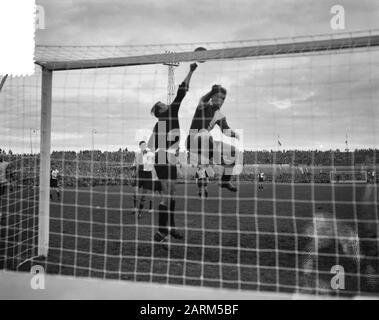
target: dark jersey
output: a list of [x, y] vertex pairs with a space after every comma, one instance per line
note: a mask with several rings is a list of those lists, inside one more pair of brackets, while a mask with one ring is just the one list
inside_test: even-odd
[[[197, 108], [194, 115], [191, 125], [190, 129], [194, 129], [199, 131], [203, 129], [208, 129], [210, 124], [214, 117], [216, 112], [216, 111], [220, 110], [216, 107], [215, 107], [210, 103], [201, 103]], [[221, 130], [228, 129], [230, 129], [229, 125], [228, 125], [226, 120], [223, 116], [222, 118], [216, 121], [216, 125], [217, 124], [220, 126]]]
[[[163, 153], [170, 148], [175, 147], [175, 144], [179, 148], [180, 135], [179, 134], [179, 122], [178, 115], [181, 103], [185, 96], [188, 88], [183, 81], [179, 86], [176, 97], [172, 103], [168, 106], [168, 110], [159, 116], [158, 121], [154, 127], [153, 132], [154, 144], [155, 150], [160, 149]], [[162, 158], [158, 156], [156, 159], [156, 163], [158, 163], [158, 159]]]
[[[219, 109], [210, 103], [206, 102], [201, 102], [198, 106], [196, 110], [190, 127], [190, 131], [186, 141], [187, 149], [191, 151], [192, 147], [193, 140], [197, 134], [202, 130], [211, 130], [217, 123], [222, 131], [225, 130], [230, 129], [225, 117], [221, 113], [217, 114], [218, 120], [216, 117], [216, 113]], [[211, 150], [213, 145], [212, 138], [210, 138], [209, 147]], [[198, 145], [199, 148], [201, 149], [201, 145]], [[210, 157], [212, 156], [210, 152]]]

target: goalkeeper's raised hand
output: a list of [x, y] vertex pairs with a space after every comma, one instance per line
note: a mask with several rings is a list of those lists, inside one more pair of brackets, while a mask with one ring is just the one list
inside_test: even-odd
[[196, 63], [192, 63], [190, 66], [190, 71], [193, 72], [197, 69], [198, 65]]

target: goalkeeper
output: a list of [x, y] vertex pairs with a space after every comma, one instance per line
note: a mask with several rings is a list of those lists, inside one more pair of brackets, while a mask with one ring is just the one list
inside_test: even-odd
[[220, 186], [234, 192], [238, 190], [231, 182], [232, 175], [239, 174], [236, 169], [241, 170], [236, 165], [240, 155], [236, 147], [229, 144], [223, 141], [215, 141], [209, 132], [218, 124], [223, 134], [230, 137], [239, 140], [239, 134], [231, 129], [228, 124], [225, 117], [220, 110], [225, 100], [227, 92], [226, 89], [219, 85], [214, 85], [209, 93], [201, 98], [193, 118], [190, 128], [190, 132], [187, 138], [186, 143], [191, 160], [195, 165], [202, 164], [208, 164], [213, 161], [213, 165], [220, 164], [223, 168]]
[[159, 229], [154, 238], [155, 242], [163, 243], [167, 242], [166, 238], [168, 234], [177, 239], [183, 239], [183, 235], [176, 229], [175, 224], [174, 215], [176, 202], [175, 201], [175, 184], [177, 177], [177, 169], [176, 165], [180, 138], [178, 113], [181, 103], [185, 96], [189, 88], [190, 80], [194, 71], [196, 70], [198, 64], [194, 63], [190, 65], [190, 70], [183, 82], [179, 86], [176, 97], [170, 105], [165, 104], [159, 101], [151, 108], [151, 113], [158, 121], [154, 127], [153, 132], [148, 144], [151, 149], [155, 150], [155, 169], [161, 188], [162, 199], [159, 205]]

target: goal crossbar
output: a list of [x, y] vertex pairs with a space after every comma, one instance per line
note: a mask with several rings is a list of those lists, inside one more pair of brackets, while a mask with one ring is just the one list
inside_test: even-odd
[[292, 42], [290, 41], [280, 43], [274, 40], [268, 44], [259, 44], [251, 46], [217, 49], [213, 49], [205, 51], [166, 53], [124, 57], [115, 57], [95, 59], [71, 60], [62, 60], [52, 61], [43, 57], [36, 57], [36, 64], [46, 69], [53, 71], [100, 68], [131, 66], [143, 65], [160, 64], [171, 62], [179, 62], [202, 61], [232, 59], [289, 54], [299, 54], [304, 53], [348, 49], [353, 49], [367, 47], [379, 46], [379, 34], [356, 37], [349, 34], [339, 38], [331, 37], [329, 39], [319, 40], [315, 39], [304, 41], [296, 41], [295, 37]]

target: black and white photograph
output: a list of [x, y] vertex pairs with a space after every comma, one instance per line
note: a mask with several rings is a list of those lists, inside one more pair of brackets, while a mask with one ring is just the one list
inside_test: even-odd
[[[354, 300], [379, 299], [379, 2], [375, 0], [265, 0], [161, 0], [2, 0], [0, 20], [21, 21], [15, 28], [1, 24], [0, 43], [6, 44], [0, 52], [0, 300], [133, 300], [141, 302], [134, 314], [151, 319], [205, 316], [237, 318], [244, 300]], [[30, 20], [18, 13], [26, 2], [32, 5]], [[29, 32], [30, 42], [21, 40], [23, 25]], [[29, 56], [31, 62], [23, 67], [24, 56]], [[9, 49], [18, 44], [26, 49]]]

